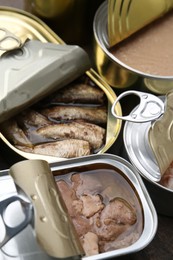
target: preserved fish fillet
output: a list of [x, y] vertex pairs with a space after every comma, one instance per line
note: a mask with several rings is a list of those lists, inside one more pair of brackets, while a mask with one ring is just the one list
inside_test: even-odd
[[96, 124], [106, 124], [107, 120], [107, 112], [106, 107], [89, 107], [71, 106], [56, 106], [44, 109], [43, 109], [40, 111], [41, 113], [49, 118], [55, 119], [59, 121], [62, 120], [72, 120], [81, 119], [89, 121], [87, 122], [92, 122]]
[[50, 156], [54, 156], [62, 158], [70, 158], [82, 156], [87, 155], [89, 155], [91, 151], [90, 150], [90, 146], [88, 142], [87, 141], [72, 139], [67, 139], [69, 140], [65, 140], [54, 142], [37, 145], [33, 148], [34, 153], [47, 155]]
[[82, 122], [71, 122], [67, 123], [63, 123], [59, 124], [49, 125], [42, 127], [37, 130], [37, 134], [39, 134], [45, 137], [55, 139], [76, 139], [85, 140], [89, 142], [93, 149], [97, 149], [101, 147], [103, 145], [105, 138], [105, 129], [101, 127], [94, 124]]
[[65, 87], [59, 91], [58, 92], [56, 95], [52, 96], [53, 97], [49, 99], [49, 103], [62, 103], [60, 102], [67, 103], [79, 103], [98, 104], [103, 104], [104, 100], [104, 92], [100, 89], [90, 85], [84, 83], [80, 83], [76, 84], [74, 83]]
[[6, 121], [3, 123], [1, 125], [0, 129], [3, 134], [4, 134], [7, 139], [15, 145], [24, 145], [30, 147], [34, 146], [31, 143], [25, 134], [22, 130], [23, 129], [19, 128], [17, 122], [15, 120], [11, 119], [12, 120]]

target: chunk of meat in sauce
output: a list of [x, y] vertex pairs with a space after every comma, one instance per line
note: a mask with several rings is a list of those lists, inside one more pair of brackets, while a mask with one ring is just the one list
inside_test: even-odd
[[96, 231], [101, 240], [112, 241], [116, 239], [120, 234], [124, 232], [132, 225], [136, 222], [137, 218], [136, 214], [131, 206], [124, 200], [119, 198], [115, 198], [114, 200], [110, 201], [108, 205], [102, 210], [100, 217], [100, 227], [95, 229], [97, 230]]
[[62, 194], [64, 202], [65, 202], [67, 208], [70, 215], [73, 216], [74, 214], [73, 201], [77, 200], [77, 199], [74, 189], [70, 188], [68, 184], [65, 181], [61, 180], [57, 182], [57, 185], [59, 189], [61, 194]]
[[102, 221], [107, 225], [111, 223], [122, 224], [129, 224], [131, 225], [135, 223], [136, 221], [136, 215], [132, 207], [124, 200], [120, 198], [115, 198], [108, 204], [102, 212], [101, 217]]
[[104, 204], [102, 202], [101, 196], [97, 195], [93, 195], [87, 194], [89, 195], [83, 195], [80, 197], [80, 201], [81, 200], [83, 204], [83, 208], [82, 213], [86, 218], [91, 217], [96, 213], [100, 211], [104, 208]]
[[75, 190], [68, 185], [65, 181], [61, 180], [57, 182], [57, 185], [61, 193], [66, 206], [71, 217], [76, 230], [79, 236], [79, 237], [83, 235], [89, 231], [90, 229], [91, 231], [91, 224], [89, 220], [85, 218], [81, 215], [83, 207], [83, 205], [82, 201], [78, 200], [76, 196]]
[[[87, 181], [91, 178], [85, 175], [86, 178], [82, 178], [80, 174], [71, 174], [71, 182], [67, 185], [63, 185], [57, 183], [60, 187], [64, 200], [66, 204], [70, 209], [69, 211], [72, 218], [73, 223], [78, 234], [87, 256], [96, 254], [117, 248], [121, 248], [129, 245], [136, 241], [140, 235], [140, 231], [134, 230], [133, 224], [135, 224], [137, 220], [136, 210], [125, 200], [121, 198], [117, 197], [104, 204], [102, 196], [99, 194], [91, 194], [91, 192], [85, 193], [90, 190], [86, 187], [90, 182]], [[116, 240], [118, 241], [116, 247]], [[98, 186], [100, 190], [100, 185], [98, 185]], [[97, 180], [98, 184], [100, 182]]]
[[98, 241], [98, 237], [95, 233], [91, 232], [89, 232], [85, 234], [82, 239], [82, 243], [85, 253], [86, 251], [86, 256], [95, 255], [99, 253]]

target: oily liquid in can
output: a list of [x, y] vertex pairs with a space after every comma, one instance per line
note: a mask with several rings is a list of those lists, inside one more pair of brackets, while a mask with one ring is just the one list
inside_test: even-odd
[[[56, 181], [73, 222], [84, 248], [86, 255], [89, 256], [121, 248], [130, 246], [133, 243], [138, 240], [142, 233], [143, 227], [143, 208], [138, 194], [134, 187], [120, 170], [112, 166], [102, 163], [103, 164], [98, 163], [87, 166], [76, 167], [69, 170], [64, 170], [54, 171]], [[88, 239], [92, 240], [92, 246], [88, 247]], [[111, 223], [111, 215], [115, 220]], [[115, 207], [117, 213], [113, 216]]]

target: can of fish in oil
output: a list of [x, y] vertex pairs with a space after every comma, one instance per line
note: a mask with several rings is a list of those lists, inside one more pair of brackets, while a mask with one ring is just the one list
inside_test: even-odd
[[[127, 5], [126, 1], [113, 1], [105, 1], [98, 9], [95, 15], [93, 26], [95, 41], [95, 64], [100, 75], [113, 87], [123, 89], [123, 88], [132, 86], [138, 77], [141, 85], [143, 85], [150, 91], [154, 93], [163, 95], [172, 89], [173, 83], [172, 58], [172, 50], [173, 38], [171, 33], [172, 29], [172, 2], [169, 2], [170, 6], [167, 6], [167, 1], [160, 1], [153, 3], [150, 1], [142, 1], [139, 6], [137, 1], [132, 1]], [[108, 32], [108, 19], [110, 10], [108, 7], [111, 2], [114, 9], [113, 10], [110, 22], [113, 28], [112, 30], [115, 37], [120, 35], [123, 39], [111, 47]], [[132, 33], [134, 27], [138, 31]], [[145, 22], [146, 18], [148, 23], [146, 26]], [[147, 11], [152, 9], [152, 12]]]
[[[126, 121], [124, 127], [123, 131], [124, 149], [124, 156], [128, 158], [132, 164], [137, 170], [142, 177], [152, 199], [158, 213], [168, 216], [173, 216], [173, 210], [170, 206], [173, 198], [172, 181], [172, 173], [170, 169], [172, 160], [172, 139], [170, 139], [171, 135], [172, 116], [170, 116], [170, 107], [173, 102], [169, 100], [172, 98], [172, 93], [168, 94], [168, 98], [165, 103], [169, 107], [165, 110], [163, 110], [162, 102], [161, 105], [162, 106], [161, 110], [159, 109], [160, 118], [142, 122], [135, 122], [135, 118], [131, 121]], [[150, 107], [148, 115], [146, 112], [146, 118], [149, 114], [153, 116], [156, 111], [154, 106], [157, 104], [157, 96], [154, 102], [153, 96], [151, 101], [154, 105], [152, 108]], [[133, 110], [132, 109], [131, 115], [139, 114], [137, 112], [138, 106]], [[164, 105], [165, 96], [159, 98], [162, 100]], [[144, 93], [140, 94], [144, 96]], [[162, 115], [160, 115], [161, 111]]]
[[[84, 250], [86, 254], [80, 259], [104, 259], [126, 255], [139, 251], [148, 245], [154, 237], [157, 230], [157, 215], [149, 195], [143, 183], [142, 179], [138, 173], [130, 163], [118, 156], [107, 154], [101, 154], [99, 155], [92, 155], [81, 158], [77, 158], [50, 164], [50, 168], [59, 191], [65, 203]], [[27, 250], [31, 243], [35, 245], [35, 236], [29, 236], [29, 232], [32, 233], [30, 228], [27, 237], [29, 245], [25, 249], [22, 238], [25, 230], [9, 241], [2, 253], [3, 256], [8, 254], [8, 257], [13, 257], [15, 251], [15, 255], [24, 259], [28, 254]], [[34, 255], [39, 253], [44, 256], [43, 252], [34, 247], [34, 251], [30, 250], [29, 254]], [[17, 246], [20, 241], [20, 247], [14, 248], [13, 253], [10, 246], [13, 241]], [[38, 187], [38, 178], [32, 179], [34, 187]], [[20, 165], [24, 165], [26, 161], [17, 163], [19, 170]], [[26, 194], [28, 194], [28, 189], [32, 189], [31, 185], [28, 185]], [[20, 173], [25, 175], [25, 170]], [[2, 174], [5, 175], [5, 170]], [[26, 177], [29, 178], [29, 173]]]
[[[111, 113], [110, 109], [117, 96], [109, 85], [90, 67], [87, 56], [81, 48], [67, 45], [43, 22], [35, 16], [23, 11], [4, 7], [0, 7], [0, 23], [2, 27], [2, 32], [7, 31], [10, 35], [13, 34], [13, 40], [18, 38], [24, 46], [26, 53], [22, 56], [21, 52], [11, 52], [7, 53], [8, 59], [11, 54], [11, 61], [9, 65], [5, 55], [1, 50], [2, 57], [0, 61], [4, 64], [3, 68], [14, 65], [25, 69], [24, 62], [31, 62], [27, 73], [21, 70], [20, 77], [14, 77], [20, 81], [14, 83], [13, 89], [8, 88], [9, 94], [4, 89], [3, 105], [1, 117], [1, 132], [0, 137], [14, 152], [27, 159], [41, 158], [51, 162], [77, 156], [87, 155], [93, 153], [103, 153], [114, 144], [120, 132], [121, 126], [121, 121], [114, 118]], [[36, 74], [32, 68], [35, 66], [35, 72], [44, 66], [44, 61], [40, 67], [33, 64], [43, 57], [43, 54], [47, 54], [46, 62], [57, 59], [58, 68], [61, 73], [57, 73], [55, 69], [51, 77], [48, 72], [52, 70], [51, 64]], [[40, 136], [37, 129], [48, 124], [51, 128], [44, 129], [44, 134]], [[16, 96], [20, 102], [12, 107], [11, 106]], [[28, 93], [25, 97], [24, 93], [30, 91], [32, 98], [28, 103]], [[60, 110], [56, 116], [52, 115], [55, 107]], [[40, 145], [41, 150], [34, 152], [36, 143]], [[51, 93], [53, 85], [55, 94], [49, 96], [49, 89]], [[117, 113], [121, 114], [120, 104], [117, 109]], [[54, 136], [49, 135], [52, 131], [54, 126]], [[36, 60], [32, 59], [37, 55], [41, 55]], [[60, 135], [57, 137], [57, 126]], [[40, 44], [41, 52], [37, 51]], [[43, 91], [37, 91], [46, 86]], [[57, 147], [52, 150], [52, 144]], [[43, 124], [38, 126], [41, 119]], [[44, 115], [39, 113], [42, 109]], [[21, 96], [19, 100], [19, 88]], [[6, 108], [8, 103], [10, 109]], [[29, 145], [23, 147], [24, 143]], [[22, 77], [22, 84], [19, 78]], [[95, 139], [90, 142], [93, 136]], [[48, 143], [49, 147], [45, 149]], [[72, 152], [69, 152], [72, 146]], [[12, 128], [11, 122], [14, 123]], [[59, 93], [60, 86], [62, 88]], [[43, 103], [39, 100], [43, 99]], [[7, 122], [10, 117], [9, 124]], [[5, 126], [2, 121], [5, 121]], [[72, 139], [70, 141], [65, 139]]]

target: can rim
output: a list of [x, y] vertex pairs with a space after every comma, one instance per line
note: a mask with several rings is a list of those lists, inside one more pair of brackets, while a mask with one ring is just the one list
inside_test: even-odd
[[[27, 20], [31, 21], [31, 27], [35, 25], [37, 25], [37, 27], [44, 37], [44, 41], [48, 41], [54, 43], [61, 44], [65, 44], [61, 38], [45, 24], [42, 20], [31, 14], [22, 10], [16, 9], [17, 8], [1, 7], [0, 5], [0, 13], [1, 11], [8, 15], [12, 14], [13, 17], [17, 17], [21, 15], [21, 19], [23, 16], [26, 22]], [[85, 74], [91, 79], [104, 91], [110, 104], [109, 103], [110, 108], [112, 104], [115, 100], [117, 96], [110, 86], [109, 86], [92, 68], [85, 72]], [[112, 118], [112, 120], [106, 120], [108, 121], [112, 121], [111, 124], [111, 131], [106, 137], [106, 141], [104, 145], [98, 153], [103, 153], [108, 150], [115, 141], [116, 141], [121, 130], [121, 126], [122, 124], [121, 120], [116, 120]], [[11, 145], [5, 137], [0, 133], [0, 137], [7, 145], [11, 149], [18, 154], [24, 157], [29, 159], [36, 158], [43, 158], [43, 156], [41, 155], [24, 152], [18, 149]], [[44, 156], [44, 159], [50, 161], [48, 162], [53, 162], [61, 160], [67, 160], [64, 158], [60, 158], [48, 156]], [[121, 115], [122, 113], [121, 107], [120, 104], [117, 107], [117, 113]], [[47, 32], [47, 36], [45, 38], [45, 32]], [[110, 113], [109, 112], [111, 118], [111, 111]]]
[[[135, 188], [140, 198], [142, 205], [144, 213], [144, 224], [143, 231], [140, 237], [136, 242], [129, 246], [125, 248], [118, 249], [111, 251], [113, 256], [119, 256], [123, 255], [127, 253], [133, 253], [141, 250], [147, 246], [151, 242], [155, 235], [157, 230], [158, 224], [158, 220], [156, 211], [152, 201], [144, 184], [141, 177], [131, 163], [124, 159], [119, 156], [107, 153], [108, 154], [101, 154], [85, 156], [81, 158], [75, 158], [64, 162], [62, 161], [57, 165], [56, 163], [50, 164], [51, 169], [54, 170], [68, 169], [80, 166], [85, 166], [97, 163], [102, 164], [106, 163], [115, 167], [121, 170], [132, 184]], [[99, 255], [87, 257], [83, 259], [92, 260], [101, 259], [105, 258], [110, 257], [110, 252], [106, 252]]]
[[173, 76], [163, 76], [144, 73], [143, 72], [133, 68], [122, 62], [109, 52], [108, 48], [109, 48], [108, 38], [107, 27], [108, 23], [107, 22], [107, 18], [108, 4], [106, 0], [104, 3], [102, 3], [96, 12], [94, 18], [93, 25], [93, 29], [94, 35], [98, 45], [100, 46], [104, 53], [108, 56], [111, 61], [115, 63], [122, 68], [132, 73], [136, 74], [145, 78], [149, 78], [155, 80], [159, 79], [160, 80], [172, 80], [173, 78]]
[[[130, 137], [132, 137], [132, 132], [134, 133], [134, 129], [132, 130], [133, 126], [137, 125], [137, 124], [130, 122], [126, 122], [124, 126], [123, 133], [123, 138], [125, 150], [131, 163], [139, 173], [140, 175], [153, 184], [161, 188], [166, 191], [173, 193], [173, 190], [170, 189], [162, 185], [158, 182], [160, 180], [161, 176], [158, 165], [150, 147], [149, 146], [148, 141], [147, 144], [144, 144], [147, 138], [144, 135], [144, 131], [146, 135], [146, 133], [150, 127], [151, 126], [151, 122], [142, 123], [138, 123], [139, 126], [138, 129], [135, 129], [135, 136], [138, 136], [136, 135], [138, 131], [138, 130], [143, 129], [143, 131], [142, 136], [140, 132], [140, 138], [145, 140], [143, 143], [143, 148], [144, 148], [141, 153], [139, 146], [137, 150], [137, 140], [135, 145], [132, 144]], [[142, 165], [140, 160], [139, 159], [140, 155], [145, 157], [144, 151], [145, 153], [148, 148], [149, 150], [147, 151], [149, 160], [147, 161], [151, 163], [152, 164], [145, 164], [145, 163]], [[153, 172], [153, 176], [151, 175], [151, 171]], [[150, 172], [146, 169], [150, 169]], [[146, 159], [142, 161], [145, 162]], [[143, 124], [142, 128], [141, 124]]]

